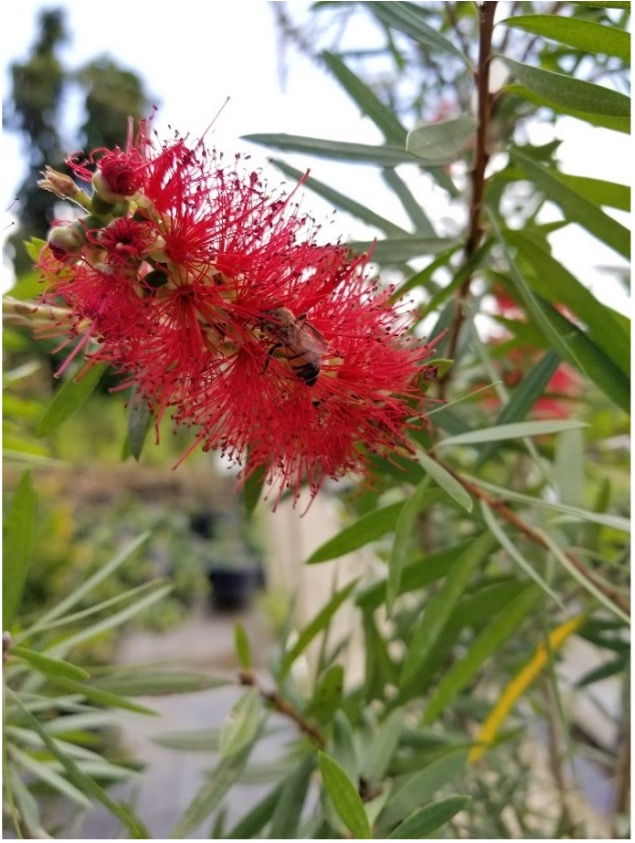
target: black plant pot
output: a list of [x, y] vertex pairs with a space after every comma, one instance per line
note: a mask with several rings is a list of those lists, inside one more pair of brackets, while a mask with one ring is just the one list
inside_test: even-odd
[[252, 567], [240, 568], [215, 565], [208, 572], [208, 578], [212, 586], [211, 598], [213, 606], [218, 610], [231, 611], [247, 608], [258, 586], [257, 569]]

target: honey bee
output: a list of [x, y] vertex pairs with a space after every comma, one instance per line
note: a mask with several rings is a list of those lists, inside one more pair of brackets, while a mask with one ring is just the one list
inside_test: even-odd
[[307, 320], [305, 314], [297, 317], [287, 308], [281, 307], [266, 312], [268, 316], [263, 320], [262, 328], [274, 341], [274, 345], [269, 349], [263, 372], [267, 369], [271, 356], [277, 352], [286, 360], [293, 374], [308, 386], [313, 386], [316, 382], [320, 372], [322, 358], [326, 353], [328, 345], [321, 333]]

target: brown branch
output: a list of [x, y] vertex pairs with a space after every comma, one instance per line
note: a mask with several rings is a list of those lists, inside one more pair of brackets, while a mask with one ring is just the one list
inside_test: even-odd
[[250, 670], [239, 671], [240, 684], [256, 688], [263, 699], [276, 711], [292, 720], [302, 732], [306, 734], [321, 751], [326, 747], [326, 738], [314, 724], [302, 717], [300, 713], [295, 710], [289, 701], [285, 699], [276, 691], [268, 691], [262, 687], [254, 673]]
[[[450, 471], [465, 489], [476, 497], [484, 501], [491, 507], [497, 511], [501, 517], [535, 543], [544, 549], [550, 551], [549, 546], [540, 532], [527, 523], [502, 501], [490, 495], [478, 486]], [[612, 588], [598, 578], [571, 552], [564, 552], [565, 556], [582, 576], [593, 584], [595, 588], [628, 615], [630, 615], [630, 605], [617, 590]]]
[[[489, 158], [488, 144], [493, 97], [489, 90], [489, 76], [494, 15], [496, 10], [497, 2], [485, 2], [479, 6], [479, 55], [476, 73], [477, 107], [478, 128], [476, 133], [473, 165], [471, 173], [472, 191], [470, 203], [468, 235], [464, 251], [464, 262], [468, 262], [477, 250], [483, 234], [482, 219], [482, 208], [485, 185], [485, 172]], [[459, 289], [457, 296], [457, 306], [453, 324], [450, 329], [447, 356], [452, 359], [455, 357], [460, 331], [465, 318], [465, 305], [469, 296], [473, 274], [470, 273]], [[441, 380], [439, 397], [443, 398], [444, 388], [447, 383], [448, 375]]]

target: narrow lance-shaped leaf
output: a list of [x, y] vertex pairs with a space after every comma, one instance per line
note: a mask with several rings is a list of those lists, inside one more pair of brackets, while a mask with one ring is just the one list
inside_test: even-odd
[[630, 233], [627, 228], [573, 190], [559, 179], [556, 173], [517, 151], [510, 152], [512, 159], [541, 190], [554, 202], [559, 205], [568, 220], [577, 222], [600, 240], [626, 258], [630, 257]]
[[391, 167], [406, 163], [417, 163], [417, 159], [409, 153], [401, 146], [387, 144], [383, 145], [374, 145], [336, 141], [319, 138], [282, 134], [259, 133], [242, 136], [242, 139], [256, 144], [289, 152], [298, 152], [332, 160], [348, 161], [354, 163], [375, 164], [384, 167]]
[[[419, 453], [418, 458], [419, 462], [426, 471], [443, 490], [454, 500], [467, 511], [471, 512], [473, 505], [472, 499], [461, 483], [446, 469], [438, 462], [424, 453]], [[454, 437], [455, 440], [461, 437]], [[471, 434], [462, 434], [468, 436]]]
[[[561, 359], [559, 354], [552, 348], [532, 367], [512, 394], [510, 399], [504, 405], [496, 421], [496, 425], [502, 425], [519, 422], [529, 413], [536, 401], [544, 395], [547, 386], [560, 365]], [[481, 453], [477, 464], [481, 467], [498, 449], [498, 442], [491, 441], [487, 444]]]
[[373, 15], [390, 27], [400, 30], [414, 39], [426, 48], [453, 55], [464, 63], [469, 64], [467, 57], [449, 40], [435, 28], [426, 21], [426, 10], [419, 8], [414, 3], [398, 2], [383, 3], [368, 2], [363, 3]]
[[235, 647], [238, 658], [242, 668], [248, 670], [252, 664], [251, 649], [247, 633], [243, 624], [239, 622], [237, 622], [234, 627]]
[[30, 473], [26, 472], [22, 477], [14, 495], [5, 521], [6, 531], [3, 548], [3, 628], [9, 630], [13, 623], [20, 601], [26, 579], [34, 541], [37, 501]]
[[587, 423], [574, 420], [537, 420], [499, 425], [447, 438], [439, 441], [436, 447], [443, 447], [474, 444], [520, 438], [528, 436], [538, 436], [562, 432], [568, 430], [587, 427]]
[[56, 393], [41, 419], [36, 431], [36, 436], [43, 436], [55, 430], [86, 402], [94, 390], [107, 368], [107, 364], [99, 364], [92, 366], [77, 382], [72, 378], [66, 381]]
[[339, 533], [316, 549], [306, 561], [306, 564], [315, 564], [333, 559], [353, 551], [367, 544], [380, 538], [394, 528], [404, 503], [399, 502], [372, 511], [360, 517], [351, 525], [346, 527]]
[[220, 733], [219, 744], [219, 749], [222, 757], [228, 758], [236, 755], [248, 745], [252, 743], [258, 732], [262, 716], [262, 710], [259, 691], [255, 688], [250, 688], [244, 693], [233, 707]]
[[476, 568], [480, 565], [494, 546], [493, 538], [487, 532], [475, 540], [458, 556], [437, 592], [428, 602], [419, 620], [412, 631], [410, 643], [404, 659], [399, 679], [399, 688], [406, 688], [419, 669], [429, 653], [434, 650], [436, 642], [458, 601], [464, 594], [467, 584]]
[[536, 586], [531, 586], [524, 591], [501, 609], [478, 636], [474, 639], [464, 656], [446, 672], [429, 699], [422, 718], [422, 725], [433, 723], [440, 714], [478, 671], [483, 662], [493, 654], [511, 635], [533, 608], [541, 592]]
[[279, 797], [273, 814], [268, 836], [272, 840], [287, 839], [296, 839], [300, 822], [300, 817], [306, 800], [313, 771], [315, 767], [315, 757], [311, 754], [302, 759], [298, 765], [283, 779]]
[[388, 577], [386, 585], [386, 610], [390, 614], [399, 591], [403, 569], [408, 560], [412, 534], [418, 514], [426, 505], [428, 501], [428, 494], [429, 477], [425, 478], [418, 484], [410, 498], [407, 499], [399, 515], [395, 530], [395, 535], [389, 563]]
[[76, 680], [88, 679], [89, 675], [86, 671], [66, 661], [55, 659], [33, 650], [22, 646], [15, 646], [11, 648], [11, 655], [29, 662], [35, 669], [44, 674], [53, 677], [63, 677]]
[[592, 21], [582, 20], [572, 16], [562, 17], [555, 15], [522, 15], [501, 21], [502, 24], [548, 38], [586, 52], [601, 53], [618, 58], [625, 62], [630, 62], [630, 34], [615, 27], [602, 25]]
[[506, 57], [501, 57], [513, 75], [529, 88], [538, 94], [547, 98], [556, 105], [560, 104], [580, 111], [615, 117], [630, 118], [630, 101], [628, 97], [611, 89], [562, 74], [521, 63]]
[[372, 836], [369, 821], [364, 808], [364, 804], [356, 788], [340, 765], [331, 757], [323, 752], [318, 752], [319, 765], [325, 787], [338, 814], [346, 826], [355, 837], [368, 840]]
[[388, 835], [388, 839], [419, 839], [430, 836], [434, 831], [447, 822], [470, 802], [470, 796], [450, 796], [422, 808], [403, 822]]
[[32, 713], [23, 706], [19, 699], [9, 688], [8, 693], [21, 710], [30, 727], [40, 736], [47, 748], [63, 766], [70, 782], [78, 788], [82, 793], [91, 797], [102, 803], [105, 807], [125, 824], [135, 839], [148, 838], [149, 834], [141, 822], [128, 808], [116, 802], [89, 776], [84, 773], [73, 760], [60, 750], [56, 742], [46, 731]]
[[332, 617], [340, 606], [347, 598], [357, 584], [356, 578], [335, 594], [316, 616], [300, 632], [296, 642], [289, 651], [285, 654], [280, 667], [280, 679], [287, 674], [293, 663], [319, 633], [324, 630]]
[[[408, 232], [404, 229], [370, 209], [365, 205], [355, 201], [347, 195], [336, 190], [311, 176], [307, 176], [303, 182], [304, 186], [337, 208], [346, 212], [368, 224], [374, 226], [388, 235], [407, 236]], [[273, 158], [270, 162], [285, 175], [298, 181], [304, 177], [305, 173], [279, 159]]]

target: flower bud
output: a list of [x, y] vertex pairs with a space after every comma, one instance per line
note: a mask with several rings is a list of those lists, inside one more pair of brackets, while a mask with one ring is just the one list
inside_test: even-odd
[[80, 253], [87, 241], [85, 233], [84, 227], [79, 221], [71, 224], [57, 226], [51, 229], [48, 236], [48, 244], [57, 258], [61, 260], [67, 256]]

